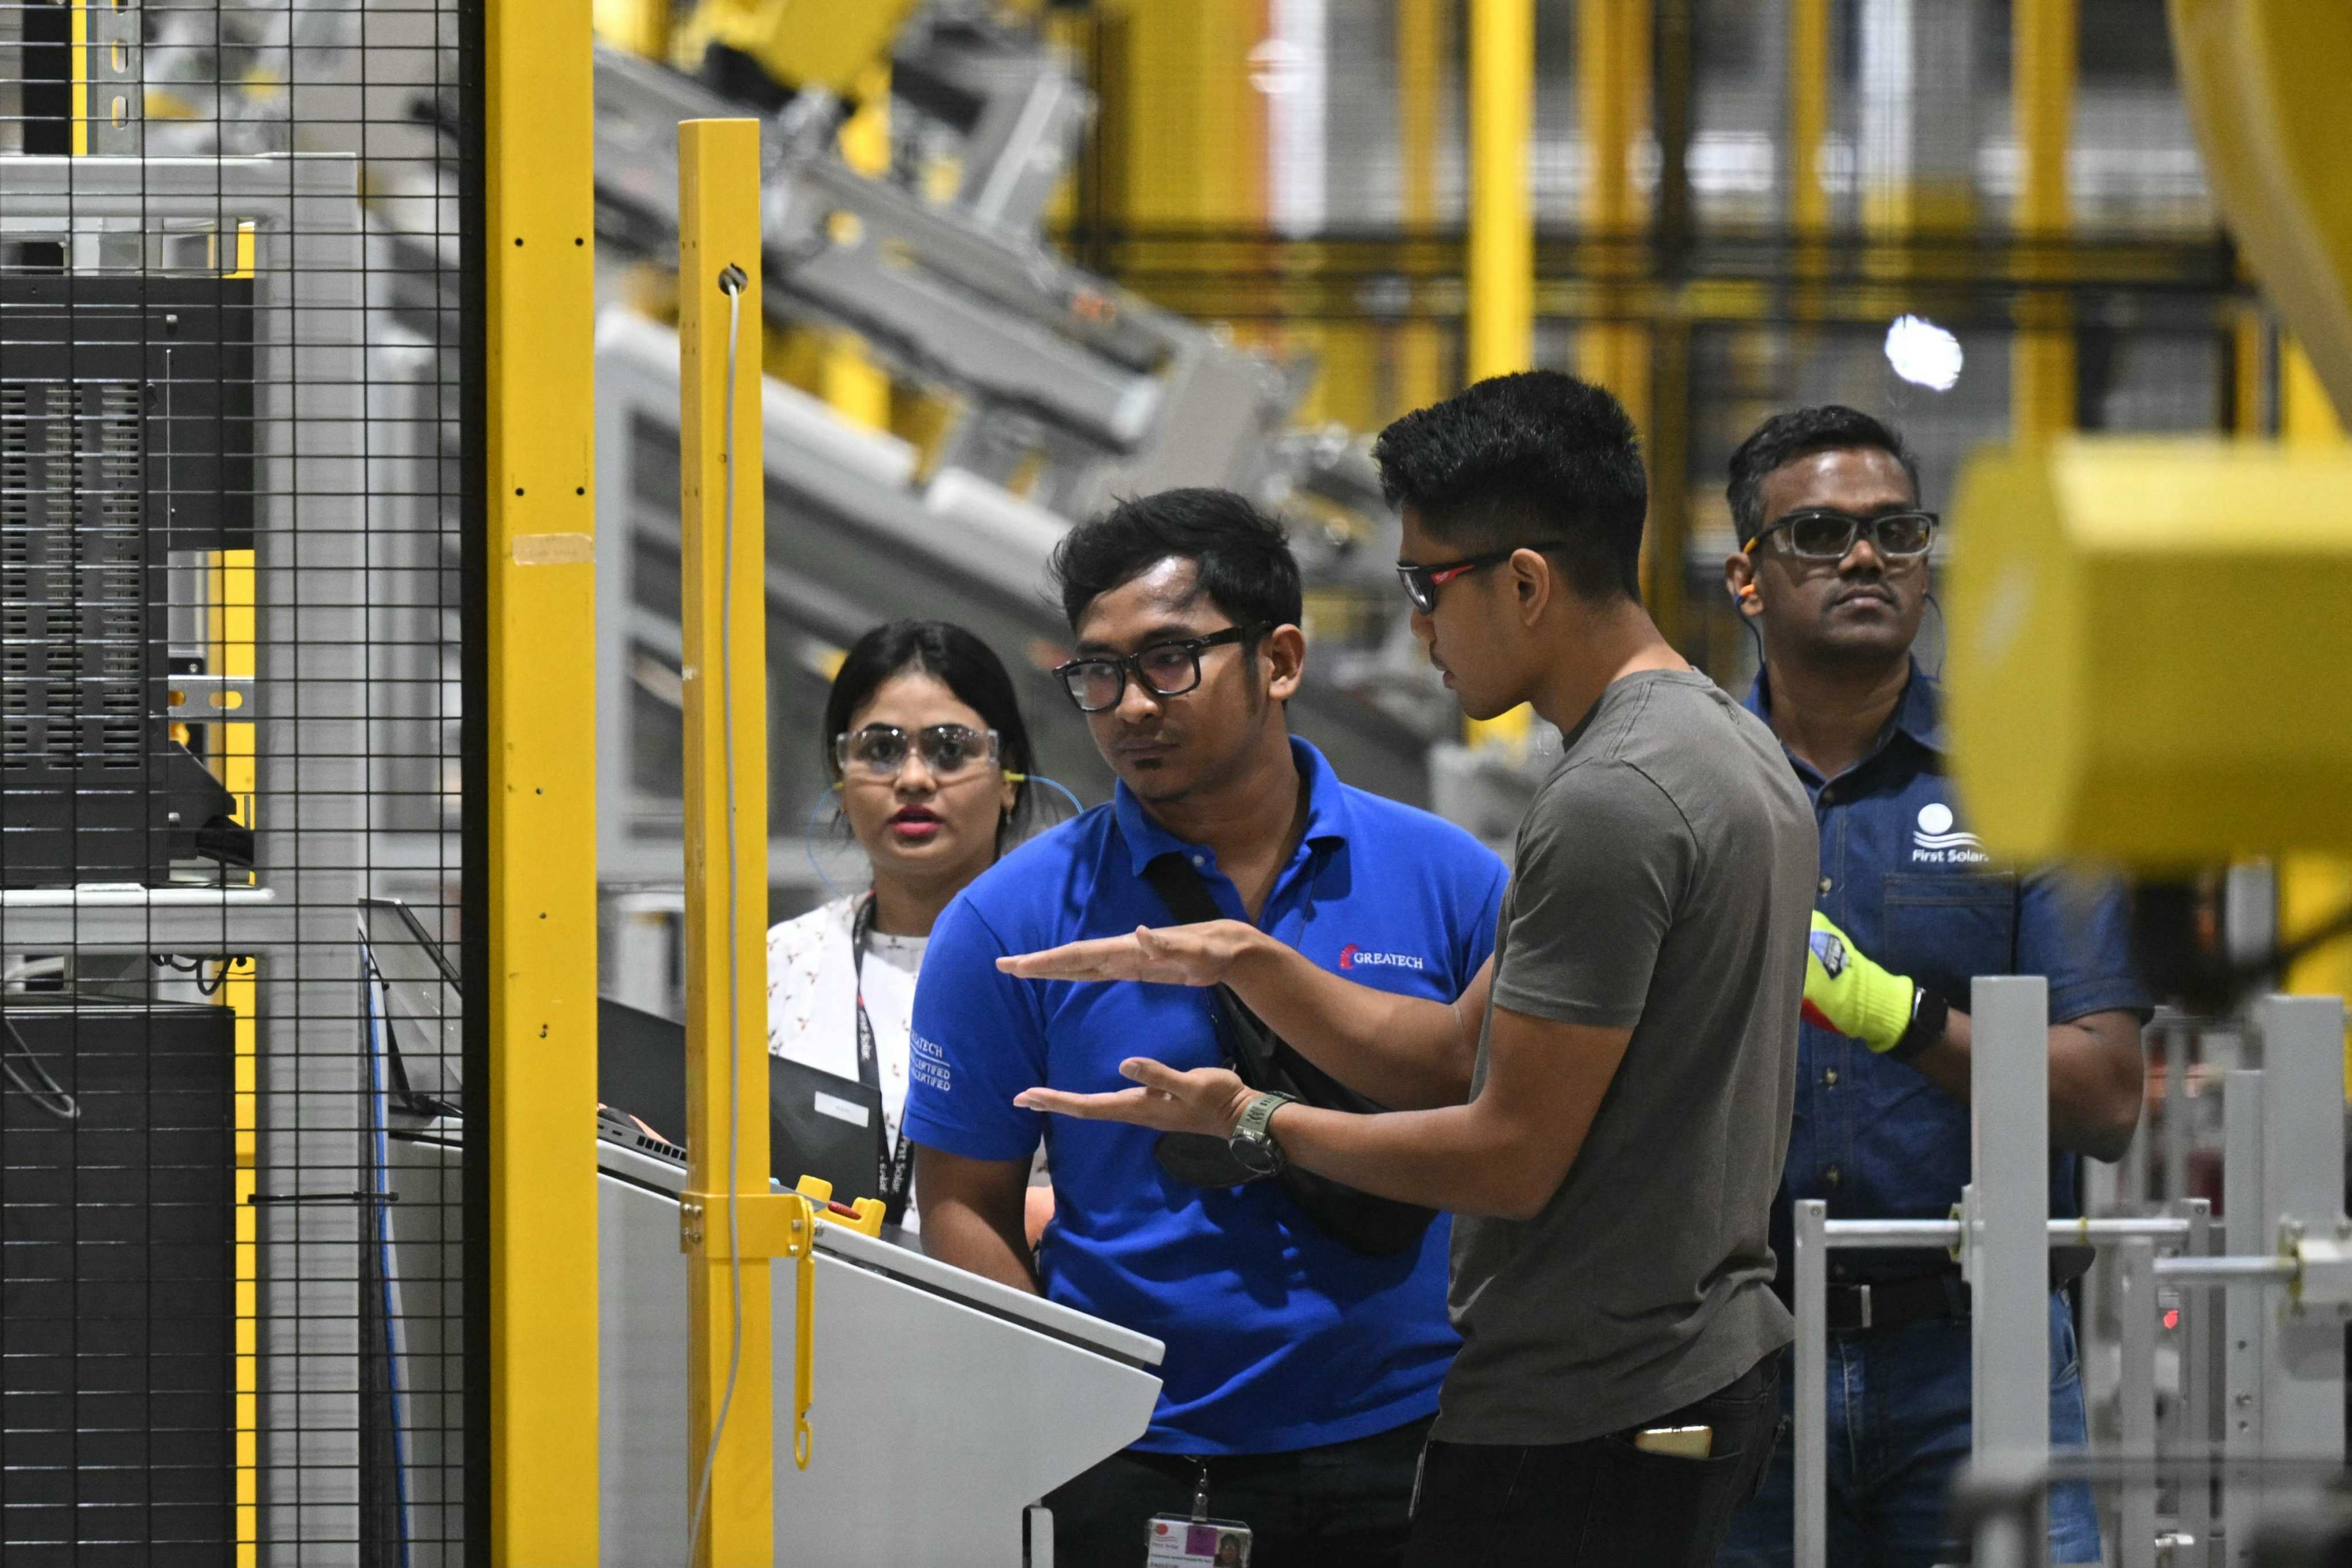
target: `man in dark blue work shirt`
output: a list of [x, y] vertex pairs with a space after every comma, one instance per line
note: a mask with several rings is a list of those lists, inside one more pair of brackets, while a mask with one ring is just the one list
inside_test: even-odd
[[[1146, 877], [1152, 861], [1172, 855], [1195, 870], [1225, 917], [1250, 921], [1313, 962], [1361, 984], [1454, 1005], [1491, 953], [1506, 872], [1494, 855], [1443, 820], [1344, 785], [1316, 749], [1289, 736], [1284, 713], [1305, 661], [1299, 573], [1279, 530], [1236, 494], [1181, 489], [1131, 500], [1067, 535], [1055, 561], [1077, 656], [1059, 671], [1118, 780], [1115, 800], [1010, 854], [958, 897], [936, 924], [918, 988], [908, 1112], [928, 1252], [1165, 1341], [1164, 1389], [1145, 1438], [1050, 1496], [1057, 1563], [1140, 1563], [1152, 1515], [1187, 1515], [1203, 1478], [1211, 1514], [1251, 1526], [1256, 1559], [1272, 1564], [1397, 1563], [1407, 1533], [1415, 1463], [1457, 1342], [1446, 1316], [1448, 1225], [1440, 1218], [1395, 1256], [1366, 1256], [1330, 1236], [1277, 1184], [1193, 1186], [1160, 1163], [1158, 1135], [1131, 1126], [1056, 1120], [1014, 1106], [1014, 1095], [1040, 1085], [1087, 1092], [1124, 1087], [1118, 1064], [1141, 1049], [1179, 1067], [1220, 1065], [1231, 1056], [1208, 992], [1185, 987], [1019, 980], [998, 971], [998, 958], [1172, 923], [1176, 917]], [[1435, 1064], [1318, 1058], [1317, 1064], [1361, 1093], [1394, 1107], [1460, 1100], [1465, 1083]], [[1033, 1261], [1023, 1243], [1023, 1193], [1040, 1137], [1048, 1140], [1057, 1208]], [[1465, 1080], [1479, 1018], [1467, 1009], [1458, 1079]]]
[[[1936, 518], [1920, 510], [1916, 467], [1897, 435], [1867, 415], [1832, 405], [1774, 416], [1732, 458], [1730, 499], [1743, 552], [1727, 561], [1726, 584], [1761, 638], [1764, 664], [1749, 705], [1773, 727], [1814, 802], [1821, 839], [1821, 876], [1790, 1151], [1773, 1220], [1773, 1246], [1787, 1277], [1794, 1200], [1824, 1199], [1833, 1218], [1946, 1217], [1970, 1175], [1969, 988], [1977, 974], [2042, 974], [2048, 978], [2053, 1215], [2075, 1215], [2078, 1156], [2120, 1159], [2135, 1131], [2144, 1087], [2139, 1030], [2148, 1005], [2129, 967], [2126, 910], [2116, 890], [1995, 864], [1979, 849], [1950, 786], [1937, 687], [1910, 656], [1923, 610]], [[1832, 1254], [1828, 1364], [1829, 1563], [1882, 1568], [1951, 1561], [1944, 1518], [1948, 1484], [1970, 1448], [1971, 1347], [1966, 1289], [1943, 1252]], [[1735, 1526], [1723, 1563], [1785, 1564], [1792, 1552], [1791, 1461], [1784, 1450]], [[2087, 1436], [2067, 1297], [2054, 1289], [2050, 1305], [2053, 1444], [2081, 1446]], [[2097, 1563], [2100, 1541], [2087, 1486], [2053, 1491], [2050, 1562]], [[1840, 956], [1833, 977], [1818, 954]]]

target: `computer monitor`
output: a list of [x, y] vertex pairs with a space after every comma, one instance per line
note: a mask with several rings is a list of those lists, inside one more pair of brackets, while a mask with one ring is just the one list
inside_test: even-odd
[[[831, 1182], [836, 1200], [878, 1196], [882, 1117], [879, 1089], [782, 1058], [771, 1056], [767, 1089], [772, 1174], [791, 1187], [804, 1174]], [[641, 1121], [670, 1142], [686, 1147], [685, 1028], [680, 1024], [607, 998], [599, 998], [599, 1101]]]

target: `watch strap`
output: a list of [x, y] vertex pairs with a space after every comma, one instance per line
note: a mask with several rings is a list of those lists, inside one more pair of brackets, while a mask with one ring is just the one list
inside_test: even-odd
[[1235, 1126], [1234, 1135], [1239, 1136], [1245, 1134], [1253, 1139], [1270, 1140], [1268, 1126], [1272, 1116], [1281, 1106], [1297, 1102], [1297, 1097], [1281, 1091], [1264, 1091], [1244, 1110]]
[[1951, 1005], [1941, 994], [1925, 986], [1916, 986], [1912, 1019], [1903, 1035], [1885, 1054], [1889, 1059], [1907, 1063], [1926, 1049], [1944, 1039], [1948, 1024]]

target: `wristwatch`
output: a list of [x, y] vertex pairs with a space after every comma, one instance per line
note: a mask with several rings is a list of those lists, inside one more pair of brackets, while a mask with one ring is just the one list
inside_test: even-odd
[[1297, 1101], [1295, 1096], [1278, 1092], [1263, 1092], [1248, 1106], [1227, 1138], [1228, 1146], [1236, 1162], [1257, 1177], [1279, 1174], [1287, 1163], [1278, 1144], [1273, 1140], [1267, 1129], [1271, 1117], [1281, 1106]]
[[1947, 1033], [1951, 1008], [1948, 1000], [1939, 993], [1916, 984], [1912, 1018], [1905, 1032], [1885, 1054], [1887, 1059], [1907, 1063], [1927, 1048], [1940, 1042]]

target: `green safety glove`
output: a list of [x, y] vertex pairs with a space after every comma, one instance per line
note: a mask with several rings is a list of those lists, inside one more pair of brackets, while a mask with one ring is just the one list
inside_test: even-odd
[[1872, 1052], [1903, 1058], [1942, 1037], [1948, 1009], [1907, 976], [1894, 973], [1861, 952], [1834, 923], [1818, 910], [1811, 916], [1801, 1012], [1807, 1023], [1862, 1041]]

